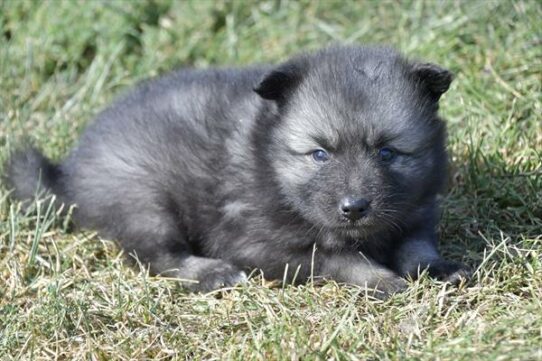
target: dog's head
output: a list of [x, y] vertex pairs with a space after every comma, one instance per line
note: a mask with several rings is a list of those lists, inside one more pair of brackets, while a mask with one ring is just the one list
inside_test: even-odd
[[263, 98], [274, 103], [277, 115], [274, 122], [265, 154], [281, 192], [292, 208], [316, 227], [335, 231], [354, 238], [362, 239], [383, 230], [398, 231], [405, 227], [418, 207], [433, 199], [443, 185], [446, 169], [445, 126], [437, 114], [439, 97], [448, 89], [452, 79], [451, 73], [435, 65], [408, 62], [393, 50], [383, 48], [338, 47], [295, 58], [279, 66], [267, 74], [255, 90]]

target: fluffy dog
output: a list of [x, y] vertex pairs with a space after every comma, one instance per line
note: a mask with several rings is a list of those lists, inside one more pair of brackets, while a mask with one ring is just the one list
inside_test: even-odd
[[245, 280], [245, 271], [261, 268], [266, 278], [302, 282], [313, 276], [359, 285], [388, 294], [405, 288], [405, 276], [415, 277], [426, 267], [430, 275], [453, 282], [469, 273], [463, 265], [441, 259], [437, 250], [437, 196], [446, 178], [445, 124], [437, 114], [439, 98], [448, 90], [453, 74], [435, 65], [408, 61], [392, 49], [376, 47], [335, 47], [295, 57], [280, 65], [232, 69], [182, 70], [141, 84], [97, 116], [67, 158], [59, 164], [52, 163], [32, 148], [16, 152], [7, 166], [7, 181], [17, 199], [31, 199], [39, 187], [56, 195], [60, 203], [76, 205], [73, 221], [79, 226], [98, 230], [101, 236], [118, 240], [126, 251], [132, 253], [154, 273], [196, 281], [184, 283], [192, 290], [207, 291]]

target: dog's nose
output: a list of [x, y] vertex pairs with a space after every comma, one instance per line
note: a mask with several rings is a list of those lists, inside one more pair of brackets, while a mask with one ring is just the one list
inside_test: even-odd
[[339, 211], [342, 215], [344, 217], [350, 220], [354, 221], [360, 219], [366, 215], [369, 209], [370, 205], [370, 201], [364, 198], [345, 197], [341, 201], [339, 207]]

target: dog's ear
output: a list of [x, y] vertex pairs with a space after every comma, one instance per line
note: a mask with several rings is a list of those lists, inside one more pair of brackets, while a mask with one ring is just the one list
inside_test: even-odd
[[434, 64], [428, 63], [418, 63], [413, 65], [412, 74], [416, 80], [423, 84], [433, 97], [437, 100], [448, 90], [453, 79], [453, 74], [449, 71]]
[[264, 99], [277, 101], [278, 102], [284, 102], [289, 94], [295, 89], [302, 79], [302, 67], [296, 63], [285, 63], [267, 73], [257, 86], [253, 90]]

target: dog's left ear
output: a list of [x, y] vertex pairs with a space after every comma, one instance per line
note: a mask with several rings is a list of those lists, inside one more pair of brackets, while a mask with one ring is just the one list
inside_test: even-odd
[[284, 102], [289, 94], [294, 90], [301, 81], [302, 77], [302, 72], [299, 65], [295, 63], [285, 63], [267, 73], [258, 85], [253, 90], [264, 99], [276, 101], [280, 103]]
[[428, 63], [418, 63], [413, 65], [412, 71], [412, 75], [425, 86], [430, 93], [438, 100], [449, 88], [454, 76], [451, 72], [434, 64]]

